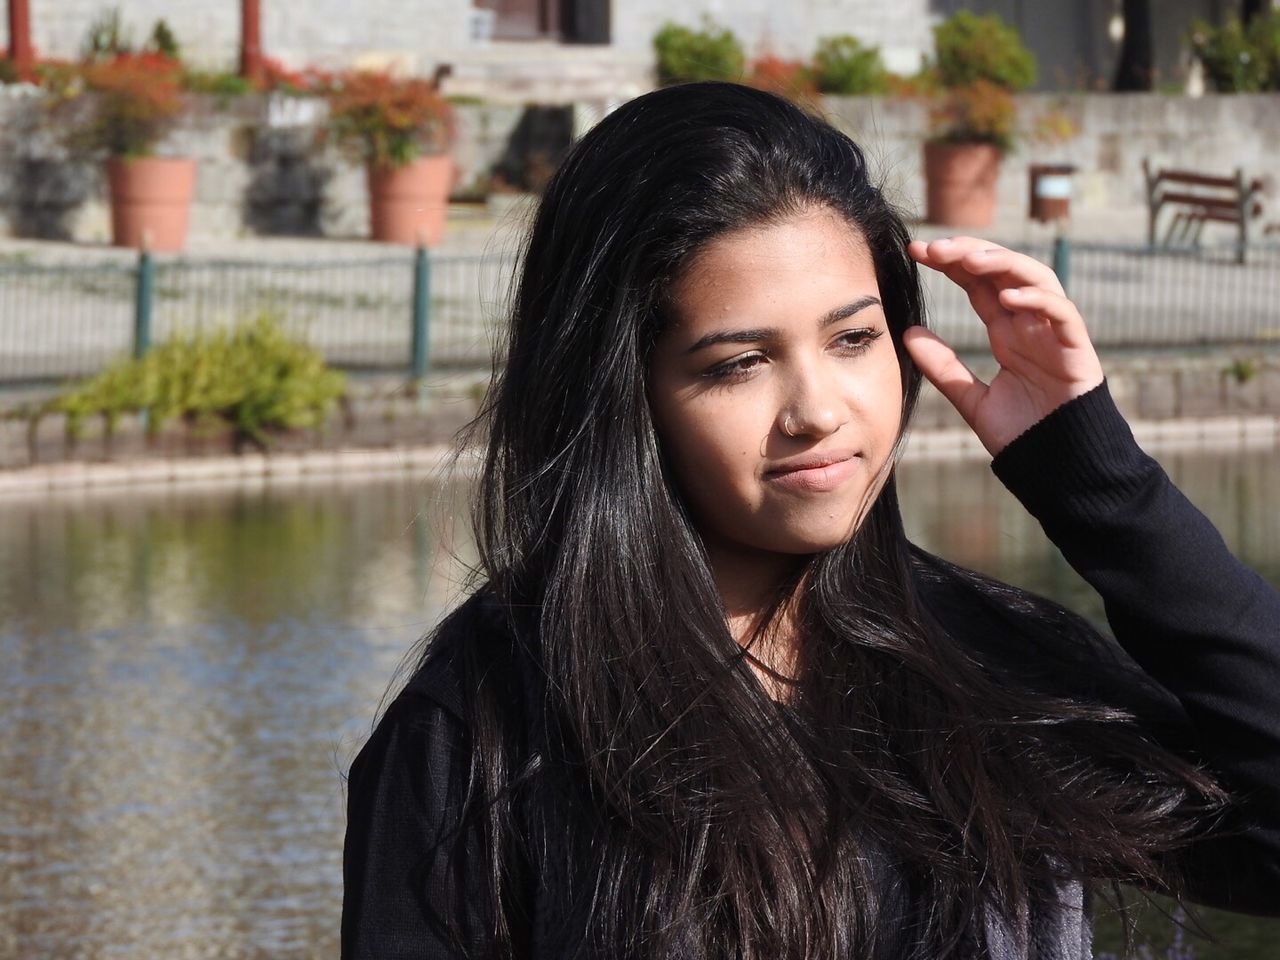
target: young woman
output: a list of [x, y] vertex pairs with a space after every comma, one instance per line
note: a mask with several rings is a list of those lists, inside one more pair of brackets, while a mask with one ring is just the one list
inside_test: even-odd
[[[342, 947], [346, 958], [972, 958], [1070, 960], [1090, 957], [1090, 894], [1119, 880], [1237, 910], [1280, 915], [1280, 597], [1231, 556], [1214, 530], [1137, 447], [1114, 406], [1082, 320], [1048, 267], [975, 238], [914, 242], [870, 179], [860, 150], [846, 137], [779, 98], [731, 84], [698, 84], [653, 92], [618, 109], [576, 144], [548, 188], [526, 246], [503, 365], [481, 419], [488, 450], [474, 515], [483, 573], [473, 595], [435, 631], [413, 676], [351, 768]], [[1105, 601], [1118, 645], [1057, 606], [932, 557], [905, 540], [893, 476], [922, 373], [953, 403], [994, 457], [993, 467]], [[964, 287], [1001, 368], [983, 384], [925, 326], [917, 263]]]

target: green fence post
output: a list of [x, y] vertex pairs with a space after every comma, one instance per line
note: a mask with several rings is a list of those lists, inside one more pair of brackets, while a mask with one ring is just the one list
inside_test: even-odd
[[150, 252], [144, 249], [140, 252], [136, 274], [135, 295], [134, 358], [142, 358], [150, 348], [152, 311], [154, 288], [154, 266]]
[[1069, 238], [1064, 234], [1060, 234], [1054, 237], [1052, 260], [1052, 267], [1065, 291], [1069, 291], [1070, 273], [1070, 260], [1071, 250]]
[[425, 376], [429, 361], [428, 333], [429, 329], [430, 285], [430, 260], [426, 247], [419, 245], [415, 251], [414, 267], [412, 317], [412, 345], [411, 372], [413, 379], [418, 380]]

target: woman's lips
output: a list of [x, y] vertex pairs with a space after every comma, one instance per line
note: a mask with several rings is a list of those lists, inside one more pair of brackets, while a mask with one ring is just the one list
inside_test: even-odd
[[857, 457], [852, 454], [847, 454], [834, 461], [819, 465], [807, 466], [802, 463], [793, 468], [785, 466], [769, 471], [765, 475], [766, 482], [773, 486], [795, 491], [812, 492], [826, 492], [836, 489], [854, 474], [857, 468]]

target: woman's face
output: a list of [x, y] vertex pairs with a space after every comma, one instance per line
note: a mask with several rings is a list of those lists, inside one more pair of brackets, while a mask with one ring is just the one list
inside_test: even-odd
[[649, 374], [650, 403], [662, 447], [713, 560], [725, 550], [797, 555], [829, 550], [852, 537], [883, 482], [886, 464], [898, 436], [903, 398], [899, 365], [885, 317], [872, 258], [861, 233], [827, 209], [817, 209], [781, 223], [734, 231], [707, 244], [672, 290], [673, 321], [654, 347]]

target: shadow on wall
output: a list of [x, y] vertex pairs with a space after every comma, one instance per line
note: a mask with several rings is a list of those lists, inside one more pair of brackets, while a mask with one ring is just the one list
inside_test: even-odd
[[14, 205], [12, 229], [15, 236], [33, 239], [68, 241], [73, 239], [71, 222], [73, 214], [92, 194], [95, 183], [95, 171], [90, 165], [65, 159], [25, 158], [19, 161], [16, 173], [16, 201]]
[[309, 129], [260, 129], [255, 131], [249, 156], [250, 178], [245, 194], [243, 216], [245, 225], [256, 234], [270, 236], [319, 236], [323, 234], [322, 216], [325, 188], [332, 174], [316, 155], [314, 132]]
[[491, 168], [492, 185], [497, 192], [508, 191], [541, 193], [571, 144], [573, 135], [573, 108], [569, 106], [528, 105], [509, 136], [504, 150]]

